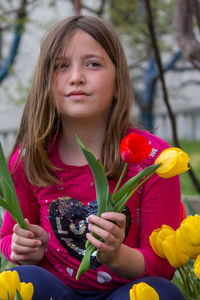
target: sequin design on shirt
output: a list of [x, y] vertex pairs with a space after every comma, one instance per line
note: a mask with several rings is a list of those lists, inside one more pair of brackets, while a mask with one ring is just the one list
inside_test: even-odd
[[[65, 196], [57, 199], [53, 201], [49, 204], [49, 220], [52, 228], [56, 237], [62, 245], [68, 252], [72, 256], [80, 261], [81, 261], [85, 253], [86, 234], [88, 231], [88, 224], [87, 217], [91, 214], [97, 214], [97, 202], [96, 200], [90, 203], [86, 206], [79, 201], [69, 197]], [[125, 207], [123, 212], [126, 216], [127, 220], [126, 225], [126, 236], [127, 236], [131, 223], [131, 215], [128, 207]], [[96, 259], [96, 252], [91, 257], [91, 269], [96, 269], [100, 265]]]

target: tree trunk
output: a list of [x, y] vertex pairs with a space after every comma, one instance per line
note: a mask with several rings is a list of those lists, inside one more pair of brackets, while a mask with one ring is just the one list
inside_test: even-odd
[[200, 43], [198, 42], [194, 32], [193, 25], [194, 18], [196, 18], [197, 24], [200, 28], [199, 11], [199, 4], [198, 0], [175, 0], [175, 14], [174, 19], [175, 37], [178, 44], [184, 55], [192, 64], [196, 68], [200, 69]]

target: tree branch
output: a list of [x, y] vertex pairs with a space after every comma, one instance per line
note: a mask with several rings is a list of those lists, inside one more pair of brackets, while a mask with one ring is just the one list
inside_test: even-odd
[[[163, 91], [163, 95], [164, 101], [167, 107], [172, 127], [174, 145], [180, 148], [181, 148], [179, 142], [177, 134], [177, 129], [176, 124], [175, 117], [172, 110], [168, 100], [168, 95], [164, 77], [163, 67], [162, 64], [159, 50], [157, 42], [156, 37], [153, 19], [151, 5], [149, 0], [143, 0], [145, 4], [147, 19], [147, 23], [152, 42], [152, 44], [154, 51], [157, 64], [160, 75], [161, 82]], [[192, 167], [190, 167], [189, 171], [188, 171], [191, 178], [194, 186], [196, 190], [200, 193], [200, 185], [192, 169]]]
[[14, 33], [13, 34], [13, 39], [10, 48], [8, 56], [4, 59], [0, 67], [0, 85], [6, 77], [9, 72], [11, 67], [13, 64], [18, 51], [21, 39], [22, 34], [24, 30], [25, 21], [26, 13], [26, 8], [27, 0], [22, 0], [21, 3], [20, 7], [17, 11], [17, 15], [15, 23]]
[[185, 56], [192, 64], [195, 68], [200, 69], [200, 45], [195, 36], [193, 29], [193, 17], [195, 16], [196, 17], [198, 26], [200, 26], [200, 20], [198, 19], [200, 14], [199, 9], [199, 5], [198, 0], [175, 0], [175, 14], [174, 19], [175, 37], [180, 48], [183, 52]]

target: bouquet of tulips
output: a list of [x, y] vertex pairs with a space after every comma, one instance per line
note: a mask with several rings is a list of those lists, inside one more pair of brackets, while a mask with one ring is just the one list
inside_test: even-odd
[[[98, 210], [97, 215], [100, 216], [104, 212], [110, 211], [121, 212], [128, 200], [138, 188], [142, 185], [151, 177], [156, 173], [161, 177], [168, 178], [187, 171], [189, 159], [188, 155], [180, 149], [175, 147], [166, 149], [162, 152], [156, 160], [154, 165], [150, 165], [145, 168], [135, 176], [130, 179], [123, 186], [119, 188], [121, 182], [127, 169], [128, 164], [136, 164], [146, 159], [152, 150], [148, 140], [146, 138], [135, 133], [131, 133], [123, 138], [120, 145], [120, 154], [125, 164], [122, 172], [112, 196], [110, 193], [107, 179], [102, 166], [96, 159], [94, 155], [86, 148], [80, 140], [76, 137], [78, 143], [91, 169], [94, 178], [96, 190], [96, 195], [98, 206]], [[77, 273], [76, 278], [78, 280], [81, 274], [87, 271], [90, 266], [90, 257], [96, 249], [88, 240], [85, 245], [86, 251], [82, 260]], [[97, 235], [96, 238], [100, 239]]]
[[188, 300], [195, 299], [200, 299], [200, 229], [200, 216], [196, 214], [194, 216], [190, 215], [183, 220], [177, 230], [172, 229], [170, 226], [164, 225], [160, 228], [154, 230], [150, 236], [150, 243], [155, 253], [159, 256], [168, 260], [172, 267], [176, 268], [179, 275], [175, 277], [175, 282], [180, 289]]
[[1, 273], [0, 274], [0, 300], [31, 300], [33, 295], [33, 287], [32, 283], [30, 283], [20, 282], [19, 276], [17, 272], [18, 271], [5, 271]]
[[[146, 159], [152, 150], [148, 140], [146, 138], [135, 133], [131, 133], [123, 138], [120, 145], [120, 152], [121, 156], [124, 161], [124, 168], [112, 195], [110, 195], [108, 181], [102, 165], [98, 162], [94, 156], [76, 136], [77, 142], [87, 161], [91, 169], [94, 178], [96, 191], [96, 197], [98, 205], [98, 210], [97, 215], [100, 216], [104, 212], [110, 211], [121, 212], [124, 206], [128, 200], [138, 188], [142, 185], [151, 177], [156, 173], [161, 177], [166, 178], [171, 177], [184, 172], [188, 170], [189, 156], [179, 148], [168, 148], [163, 151], [156, 160], [154, 165], [151, 165], [145, 168], [135, 176], [128, 180], [124, 185], [120, 187], [120, 184], [126, 172], [128, 164], [136, 164]], [[24, 229], [28, 229], [27, 225], [24, 220], [20, 207], [14, 185], [8, 169], [2, 149], [0, 144], [0, 206], [9, 211], [15, 221]], [[86, 251], [79, 268], [76, 277], [77, 280], [82, 273], [86, 272], [90, 266], [90, 257], [96, 249], [88, 240], [85, 245]]]

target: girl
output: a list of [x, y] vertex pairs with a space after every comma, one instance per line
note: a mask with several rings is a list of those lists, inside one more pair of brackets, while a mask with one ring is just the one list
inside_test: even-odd
[[[166, 223], [176, 229], [180, 222], [180, 189], [178, 177], [164, 179], [154, 176], [128, 201], [123, 213], [106, 212], [99, 217], [96, 216], [97, 206], [95, 199], [95, 187], [90, 169], [75, 140], [75, 133], [103, 165], [109, 179], [109, 188], [112, 193], [123, 166], [119, 151], [121, 139], [128, 133], [135, 132], [147, 138], [154, 150], [146, 160], [138, 165], [130, 165], [125, 180], [129, 179], [148, 164], [152, 164], [161, 151], [168, 146], [166, 142], [144, 131], [131, 127], [129, 113], [133, 96], [129, 76], [128, 67], [122, 47], [114, 30], [105, 22], [95, 17], [76, 16], [60, 22], [49, 29], [42, 42], [39, 59], [15, 144], [10, 156], [9, 165], [23, 213], [30, 230], [24, 230], [15, 224], [9, 213], [5, 212], [1, 233], [1, 249], [6, 258], [21, 266], [16, 267], [22, 281], [34, 283], [34, 299], [110, 299], [129, 299], [129, 290], [135, 282], [145, 281], [156, 289], [161, 299], [184, 299], [178, 289], [168, 280], [172, 278], [174, 271], [165, 259], [159, 258], [153, 251], [149, 243], [149, 236], [154, 229]], [[97, 255], [91, 257], [91, 268], [76, 281], [75, 277], [83, 255], [86, 238], [98, 249]], [[91, 230], [103, 239], [103, 243], [91, 235]]]

